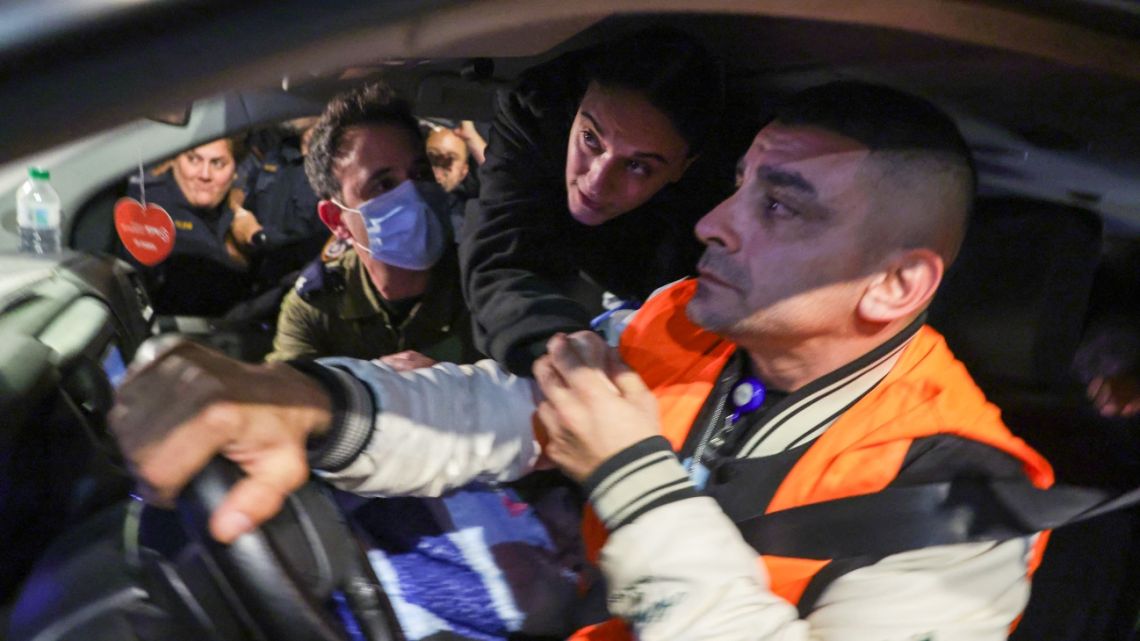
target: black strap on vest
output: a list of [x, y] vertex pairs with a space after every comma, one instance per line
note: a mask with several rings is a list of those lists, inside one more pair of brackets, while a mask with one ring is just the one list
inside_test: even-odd
[[1140, 504], [1140, 488], [1120, 494], [1105, 490], [1059, 484], [1047, 490], [1037, 489], [1024, 479], [1010, 480], [959, 479], [955, 481], [886, 488], [873, 494], [833, 500], [737, 520], [736, 524], [747, 542], [761, 554], [831, 561], [812, 578], [796, 606], [803, 619], [813, 610], [819, 597], [834, 580], [849, 572], [872, 564], [890, 555], [931, 546], [971, 542], [1004, 541], [1067, 525]]
[[1140, 488], [1121, 494], [1099, 489], [1060, 484], [1042, 491], [1025, 480], [961, 479], [953, 481], [883, 489], [876, 493], [828, 501], [740, 519], [736, 524], [747, 542], [761, 554], [821, 560], [868, 556], [881, 557], [932, 546], [970, 542], [1003, 541], [1089, 519], [1112, 511], [1140, 504]]

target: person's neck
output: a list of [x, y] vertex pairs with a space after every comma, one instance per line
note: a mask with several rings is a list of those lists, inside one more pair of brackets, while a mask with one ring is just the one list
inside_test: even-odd
[[378, 293], [386, 301], [398, 301], [423, 295], [427, 290], [430, 280], [431, 270], [410, 270], [390, 265], [374, 260], [366, 260], [365, 266], [370, 278]]
[[850, 363], [871, 352], [908, 327], [910, 319], [873, 328], [866, 327], [855, 329], [849, 333], [803, 337], [776, 338], [764, 337], [742, 337], [735, 341], [747, 354], [754, 372], [769, 388], [790, 392], [794, 392], [813, 381]]

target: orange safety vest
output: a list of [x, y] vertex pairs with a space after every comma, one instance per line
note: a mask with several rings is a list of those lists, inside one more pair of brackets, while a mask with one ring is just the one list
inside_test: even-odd
[[[987, 402], [960, 362], [955, 359], [940, 333], [923, 325], [883, 380], [847, 411], [814, 442], [781, 483], [765, 513], [831, 500], [877, 492], [887, 487], [898, 474], [913, 440], [946, 433], [986, 444], [1021, 460], [1028, 479], [1039, 489], [1053, 485], [1053, 469], [1043, 457], [1007, 430], [996, 407]], [[683, 311], [696, 289], [696, 280], [685, 280], [658, 293], [641, 308], [622, 335], [621, 354], [657, 397], [664, 436], [678, 452], [736, 345], [691, 323]], [[811, 580], [829, 560], [760, 556], [770, 580], [770, 590], [796, 605]], [[627, 625], [613, 619], [581, 630], [570, 638], [579, 641], [631, 639]], [[583, 534], [590, 559], [595, 562], [608, 533], [591, 510], [584, 519]], [[1038, 566], [1048, 536], [1040, 536], [1029, 566], [1030, 573]]]

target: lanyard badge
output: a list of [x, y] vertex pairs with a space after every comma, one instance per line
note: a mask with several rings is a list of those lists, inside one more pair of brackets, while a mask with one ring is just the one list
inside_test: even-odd
[[730, 393], [729, 398], [734, 410], [730, 417], [732, 423], [737, 422], [742, 415], [756, 410], [762, 405], [766, 396], [766, 387], [756, 378], [749, 375], [734, 385]]

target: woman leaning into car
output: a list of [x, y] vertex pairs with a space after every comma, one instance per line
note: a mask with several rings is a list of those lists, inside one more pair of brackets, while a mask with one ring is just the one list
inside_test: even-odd
[[570, 53], [525, 73], [515, 90], [498, 96], [495, 118], [480, 175], [480, 196], [463, 227], [460, 249], [465, 294], [472, 311], [478, 346], [518, 375], [529, 375], [533, 361], [544, 352], [547, 339], [555, 333], [588, 328], [591, 317], [601, 311], [600, 289], [593, 290], [594, 304], [574, 297], [591, 283], [624, 299], [642, 299], [656, 288], [692, 272], [701, 249], [692, 232], [694, 221], [727, 195], [731, 187], [729, 170], [721, 181], [696, 176], [713, 173], [710, 161], [697, 159], [715, 137], [723, 100], [721, 69], [704, 48], [683, 33], [649, 30], [591, 50]]

